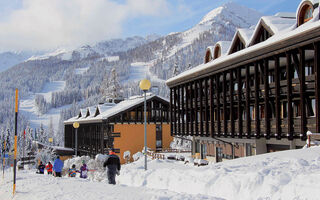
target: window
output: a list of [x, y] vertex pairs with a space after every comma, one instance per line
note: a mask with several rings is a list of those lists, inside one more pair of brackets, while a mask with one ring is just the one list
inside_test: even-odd
[[313, 5], [309, 2], [304, 2], [306, 3], [302, 4], [300, 10], [299, 9], [298, 25], [299, 26], [307, 22], [313, 18]]
[[219, 58], [221, 55], [221, 50], [220, 46], [216, 46], [214, 52], [214, 59]]
[[211, 61], [212, 59], [212, 57], [210, 49], [209, 48], [206, 52], [205, 60], [205, 64]]

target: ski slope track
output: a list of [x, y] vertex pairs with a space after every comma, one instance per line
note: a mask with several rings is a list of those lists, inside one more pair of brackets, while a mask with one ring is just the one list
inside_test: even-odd
[[35, 104], [35, 98], [37, 94], [43, 95], [45, 99], [48, 103], [51, 103], [51, 97], [53, 92], [56, 92], [64, 90], [65, 86], [65, 81], [55, 81], [45, 84], [45, 85], [43, 89], [40, 93], [36, 93], [31, 95], [27, 98], [20, 101], [19, 110], [29, 119], [30, 123], [30, 127], [35, 128], [39, 128], [41, 123], [42, 124], [47, 128], [49, 127], [50, 121], [52, 118], [52, 124], [55, 131], [57, 131], [59, 123], [60, 114], [60, 110], [64, 108], [67, 108], [69, 105], [58, 108], [50, 109], [47, 114], [42, 115], [39, 113], [37, 108]]

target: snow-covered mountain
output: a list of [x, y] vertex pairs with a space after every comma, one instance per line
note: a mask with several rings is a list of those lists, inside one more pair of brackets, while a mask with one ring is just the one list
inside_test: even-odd
[[131, 37], [124, 39], [113, 39], [105, 41], [99, 42], [93, 46], [87, 45], [71, 50], [61, 49], [57, 49], [56, 51], [37, 56], [33, 56], [28, 59], [28, 61], [43, 60], [55, 58], [59, 60], [73, 61], [85, 59], [106, 58], [112, 57], [113, 54], [119, 52], [124, 52], [142, 45], [146, 44], [155, 40], [161, 36], [155, 35], [148, 35], [150, 36], [143, 37], [137, 36]]
[[[76, 115], [80, 107], [87, 107], [97, 104], [101, 96], [100, 89], [102, 80], [107, 79], [113, 67], [115, 68], [122, 86], [124, 97], [141, 93], [137, 83], [141, 78], [149, 78], [153, 86], [157, 86], [160, 95], [168, 97], [168, 91], [165, 81], [172, 76], [173, 66], [178, 66], [180, 72], [202, 63], [206, 47], [212, 45], [218, 41], [231, 40], [237, 28], [247, 28], [257, 23], [261, 15], [259, 12], [233, 3], [227, 3], [209, 12], [198, 24], [183, 32], [172, 33], [162, 37], [155, 35], [147, 37], [133, 37], [125, 39], [118, 39], [103, 41], [91, 46], [87, 45], [71, 50], [60, 49], [40, 56], [34, 56], [4, 72], [0, 73], [0, 84], [2, 88], [0, 92], [0, 111], [0, 127], [11, 126], [12, 119], [8, 116], [14, 105], [9, 97], [13, 96], [14, 88], [19, 88], [22, 100], [32, 101], [31, 96], [47, 92], [51, 93], [54, 91], [44, 91], [45, 86], [53, 82], [60, 81], [64, 83], [63, 91], [55, 92], [53, 102], [40, 101], [48, 114], [62, 112], [63, 118], [67, 118]], [[29, 113], [24, 113], [26, 119], [33, 115], [32, 121], [45, 118], [35, 108], [28, 107]], [[24, 128], [26, 121], [19, 127]], [[27, 105], [35, 105], [30, 101]], [[57, 117], [52, 121], [60, 121]], [[46, 115], [47, 120], [51, 117]], [[46, 125], [50, 123], [41, 122]]]
[[8, 52], [10, 51], [6, 52], [0, 53], [0, 72], [4, 71], [9, 68], [24, 61], [28, 59], [32, 54], [31, 52], [27, 53], [28, 52]]
[[231, 38], [223, 38], [222, 32], [229, 30], [234, 31], [234, 28], [247, 28], [251, 26], [256, 24], [261, 16], [261, 13], [254, 10], [237, 4], [232, 2], [229, 2], [215, 9], [214, 9], [204, 16], [200, 22], [190, 29], [181, 33], [177, 33], [177, 37], [181, 38], [181, 41], [176, 45], [174, 47], [169, 55], [170, 57], [175, 53], [181, 49], [186, 47], [192, 44], [195, 40], [199, 38], [200, 35], [208, 31], [214, 35], [212, 39], [211, 44], [213, 46], [215, 38], [220, 38], [227, 39], [231, 40]]

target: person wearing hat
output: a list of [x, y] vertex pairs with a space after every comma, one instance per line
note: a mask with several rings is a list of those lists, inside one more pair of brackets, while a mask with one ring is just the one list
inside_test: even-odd
[[57, 156], [56, 160], [54, 162], [53, 166], [53, 170], [55, 174], [55, 177], [61, 177], [61, 173], [64, 165], [63, 161], [60, 160], [60, 156]]
[[80, 178], [85, 178], [83, 179], [87, 178], [88, 171], [87, 166], [84, 160], [82, 162], [83, 164], [80, 169]]
[[113, 147], [112, 149], [109, 149], [109, 155], [107, 157], [106, 161], [105, 161], [103, 166], [106, 167], [107, 167], [107, 172], [108, 180], [109, 184], [116, 184], [115, 179], [116, 174], [120, 175], [119, 174], [121, 166], [120, 165], [120, 161], [119, 157], [115, 154]]
[[40, 174], [44, 174], [45, 164], [44, 166], [41, 160], [40, 163], [38, 167], [38, 173]]

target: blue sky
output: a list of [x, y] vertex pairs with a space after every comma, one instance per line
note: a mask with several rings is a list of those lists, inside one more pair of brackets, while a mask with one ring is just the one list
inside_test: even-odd
[[[0, 0], [0, 51], [13, 50], [47, 50], [59, 48], [72, 48], [86, 44], [92, 44], [98, 41], [137, 35], [145, 36], [151, 34], [165, 35], [171, 32], [178, 32], [186, 30], [199, 22], [203, 16], [213, 9], [230, 0]], [[295, 12], [301, 0], [231, 0], [241, 5], [258, 10], [265, 15], [272, 15], [278, 12]]]
[[[203, 16], [213, 9], [223, 4], [223, 3], [230, 2], [230, 0], [175, 0], [170, 3], [171, 10], [177, 12], [174, 14], [170, 13], [170, 17], [173, 19], [168, 19], [168, 17], [145, 17], [137, 18], [130, 20], [125, 24], [127, 27], [127, 32], [123, 34], [126, 36], [135, 35], [147, 35], [152, 33], [156, 33], [162, 35], [167, 34], [171, 32], [178, 32], [189, 29], [200, 21]], [[264, 15], [273, 15], [279, 12], [295, 12], [301, 0], [232, 0], [239, 4], [259, 11]], [[186, 9], [188, 14], [186, 16], [184, 10], [180, 11], [179, 7], [183, 5]]]

